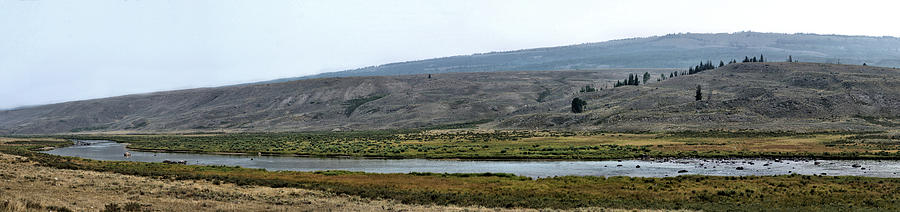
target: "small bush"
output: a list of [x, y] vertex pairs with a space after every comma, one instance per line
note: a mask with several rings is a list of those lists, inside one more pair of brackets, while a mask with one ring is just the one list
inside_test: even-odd
[[122, 208], [120, 208], [118, 204], [114, 203], [110, 203], [106, 205], [105, 205], [103, 210], [101, 211], [106, 212], [121, 212], [123, 211]]
[[59, 206], [49, 206], [45, 208], [49, 211], [66, 212], [72, 212], [72, 210], [65, 207]]
[[38, 203], [30, 201], [27, 201], [26, 204], [26, 208], [37, 209], [43, 209], [43, 206]]
[[136, 202], [129, 202], [124, 205], [124, 211], [141, 211], [142, 205]]

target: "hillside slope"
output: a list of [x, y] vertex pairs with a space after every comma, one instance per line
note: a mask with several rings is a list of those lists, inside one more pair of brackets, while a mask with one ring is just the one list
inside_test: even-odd
[[[226, 130], [231, 131], [288, 131], [411, 128], [494, 119], [529, 105], [563, 98], [577, 91], [578, 87], [623, 78], [629, 73], [641, 73], [648, 71], [654, 74], [673, 70], [651, 70], [627, 69], [622, 70], [547, 72], [458, 73], [454, 74], [413, 75], [381, 77], [324, 78], [278, 83], [181, 90], [62, 103], [4, 111], [0, 111], [0, 134], [15, 133], [53, 133], [115, 131], [154, 132]], [[551, 106], [560, 108], [565, 107], [564, 101], [557, 101]]]
[[[0, 112], [0, 134], [90, 132], [113, 132], [264, 131], [353, 130], [411, 128], [491, 120], [480, 127], [503, 129], [555, 129], [641, 131], [665, 131], [727, 129], [791, 130], [800, 131], [843, 130], [889, 130], [900, 126], [900, 69], [853, 65], [778, 62], [774, 63], [737, 63], [691, 75], [684, 75], [656, 82], [657, 76], [674, 70], [629, 69], [594, 71], [549, 71], [464, 73], [417, 75], [310, 79], [280, 83], [183, 90], [63, 103]], [[648, 71], [654, 76], [649, 84], [611, 88], [610, 84], [630, 73], [642, 73]], [[570, 106], [574, 96], [587, 100], [586, 112], [573, 114]], [[578, 92], [585, 84], [605, 89], [592, 92]], [[703, 100], [695, 101], [694, 96], [697, 85], [702, 86]]]
[[698, 64], [698, 58], [728, 61], [732, 59], [742, 60], [744, 56], [758, 56], [762, 53], [769, 61], [776, 62], [785, 61], [789, 55], [802, 62], [818, 62], [852, 64], [867, 64], [888, 67], [900, 67], [900, 38], [857, 36], [740, 32], [736, 33], [702, 34], [692, 33], [627, 39], [567, 46], [518, 50], [506, 52], [496, 52], [395, 63], [303, 77], [279, 79], [269, 82], [278, 82], [309, 78], [357, 76], [376, 76], [460, 72], [557, 70], [579, 70], [605, 68], [684, 68]]
[[[809, 131], [834, 130], [889, 130], [900, 126], [900, 69], [865, 66], [812, 63], [738, 63], [692, 75], [679, 76], [657, 83], [639, 86], [627, 86], [579, 95], [588, 102], [587, 112], [582, 114], [562, 113], [521, 113], [502, 118], [495, 127], [506, 128], [570, 128], [584, 129], [674, 131], [684, 130], [739, 129]], [[703, 100], [695, 102], [695, 92], [698, 85], [702, 87]]]

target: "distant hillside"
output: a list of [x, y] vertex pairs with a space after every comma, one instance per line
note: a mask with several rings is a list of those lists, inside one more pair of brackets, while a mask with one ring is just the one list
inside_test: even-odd
[[[574, 130], [660, 131], [735, 129], [814, 131], [829, 130], [894, 130], [900, 126], [900, 69], [868, 66], [807, 63], [768, 62], [764, 63], [737, 63], [691, 75], [684, 75], [658, 81], [660, 74], [669, 74], [673, 69], [623, 69], [596, 71], [548, 71], [462, 73], [415, 75], [310, 79], [279, 83], [182, 90], [80, 101], [0, 111], [0, 134], [66, 133], [73, 132], [152, 132], [356, 130], [431, 127], [442, 125], [477, 122], [482, 128], [501, 129], [561, 129]], [[626, 78], [627, 73], [652, 73], [650, 83], [637, 86], [611, 87], [612, 82]], [[587, 105], [584, 113], [571, 113], [571, 104], [574, 97], [586, 100]], [[695, 102], [695, 90], [700, 84], [703, 100]], [[586, 84], [600, 90], [591, 92], [579, 92]]]
[[701, 34], [691, 33], [628, 39], [557, 47], [529, 49], [506, 52], [496, 52], [463, 56], [458, 56], [387, 64], [365, 68], [269, 81], [265, 83], [311, 78], [358, 76], [380, 76], [414, 74], [462, 72], [517, 71], [550, 70], [586, 70], [604, 68], [684, 68], [698, 64], [700, 58], [716, 61], [736, 59], [740, 61], [743, 57], [763, 54], [770, 62], [785, 61], [789, 54], [801, 62], [817, 62], [851, 64], [865, 64], [888, 67], [900, 67], [900, 38], [832, 35], [741, 32], [737, 33]]

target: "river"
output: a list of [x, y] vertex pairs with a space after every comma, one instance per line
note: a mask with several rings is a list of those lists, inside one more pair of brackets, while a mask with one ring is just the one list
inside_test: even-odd
[[[381, 173], [431, 172], [436, 173], [508, 173], [535, 178], [572, 175], [581, 176], [622, 176], [645, 177], [665, 177], [690, 174], [728, 176], [769, 175], [782, 175], [795, 173], [809, 175], [815, 174], [884, 177], [896, 178], [900, 176], [900, 161], [888, 160], [780, 160], [758, 159], [677, 159], [643, 160], [575, 161], [528, 160], [453, 160], [407, 159], [337, 158], [298, 157], [284, 156], [226, 155], [211, 154], [143, 152], [128, 150], [125, 144], [108, 141], [82, 141], [92, 144], [59, 148], [43, 152], [54, 155], [71, 156], [97, 160], [120, 161], [161, 162], [165, 160], [176, 161], [183, 160], [192, 165], [215, 165], [238, 166], [249, 168], [259, 168], [275, 171], [279, 170], [300, 171], [341, 170]], [[126, 151], [132, 154], [129, 159], [123, 156]]]

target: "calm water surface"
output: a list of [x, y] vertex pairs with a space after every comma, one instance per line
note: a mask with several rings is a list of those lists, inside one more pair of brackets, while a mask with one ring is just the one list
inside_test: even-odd
[[[124, 144], [107, 141], [85, 141], [92, 144], [85, 146], [73, 146], [46, 151], [45, 153], [64, 156], [72, 156], [98, 160], [154, 162], [185, 160], [189, 164], [239, 166], [249, 168], [262, 168], [268, 170], [313, 171], [324, 170], [342, 170], [378, 173], [398, 173], [421, 172], [446, 173], [482, 173], [486, 172], [507, 173], [531, 177], [543, 177], [573, 175], [584, 176], [617, 176], [662, 177], [690, 174], [729, 176], [764, 175], [781, 175], [794, 173], [810, 175], [815, 174], [863, 176], [900, 178], [900, 161], [884, 160], [776, 160], [758, 159], [700, 159], [593, 161], [549, 161], [539, 160], [505, 161], [457, 160], [336, 158], [319, 158], [275, 156], [227, 155], [180, 153], [165, 153], [143, 152], [127, 150]], [[133, 155], [129, 158], [122, 156], [127, 151]]]

